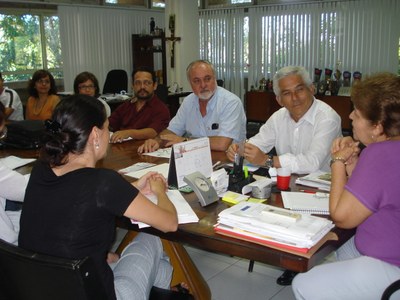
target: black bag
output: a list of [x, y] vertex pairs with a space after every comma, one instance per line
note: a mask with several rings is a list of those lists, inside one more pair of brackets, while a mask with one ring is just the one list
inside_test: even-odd
[[41, 147], [41, 139], [44, 134], [45, 130], [44, 121], [38, 120], [23, 120], [21, 121], [15, 121], [7, 124], [7, 135], [6, 140], [2, 141], [3, 145], [19, 149], [33, 149]]

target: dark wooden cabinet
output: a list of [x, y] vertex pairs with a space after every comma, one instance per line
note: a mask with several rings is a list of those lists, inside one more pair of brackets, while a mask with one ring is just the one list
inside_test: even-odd
[[274, 93], [259, 91], [251, 91], [246, 93], [245, 98], [245, 108], [247, 120], [249, 122], [265, 123], [265, 122], [274, 112], [280, 108], [280, 105], [277, 103], [276, 98]]
[[158, 83], [167, 85], [166, 58], [165, 41], [165, 37], [164, 33], [158, 36], [148, 35], [143, 36], [136, 34], [132, 35], [132, 42], [133, 68], [145, 66], [149, 67], [155, 71], [158, 78]]

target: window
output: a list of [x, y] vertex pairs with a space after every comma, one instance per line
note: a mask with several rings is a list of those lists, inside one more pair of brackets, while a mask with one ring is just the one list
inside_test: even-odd
[[47, 69], [53, 74], [55, 78], [62, 78], [62, 63], [58, 16], [40, 13], [35, 14], [0, 14], [0, 69], [6, 81], [22, 81], [30, 79], [33, 73], [38, 69]]

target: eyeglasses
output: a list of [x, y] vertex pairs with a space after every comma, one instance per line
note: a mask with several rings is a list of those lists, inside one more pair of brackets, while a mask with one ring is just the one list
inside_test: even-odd
[[78, 86], [79, 90], [90, 90], [95, 89], [95, 86], [93, 85], [80, 85], [82, 86]]
[[153, 85], [153, 81], [145, 80], [143, 81], [137, 80], [133, 82], [134, 86], [139, 86], [143, 85], [145, 86], [149, 86]]
[[42, 79], [38, 80], [37, 83], [39, 83], [43, 85], [47, 85], [50, 84], [50, 80]]
[[2, 131], [0, 133], [0, 140], [2, 140], [6, 138], [7, 136], [7, 127], [4, 127]]

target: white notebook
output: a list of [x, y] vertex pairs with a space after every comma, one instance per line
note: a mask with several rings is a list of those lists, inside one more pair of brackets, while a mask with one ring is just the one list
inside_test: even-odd
[[284, 207], [292, 210], [305, 213], [329, 215], [329, 193], [319, 193], [311, 194], [313, 193], [295, 192], [286, 192], [282, 191], [281, 194]]

